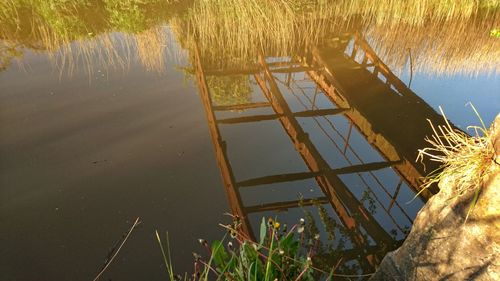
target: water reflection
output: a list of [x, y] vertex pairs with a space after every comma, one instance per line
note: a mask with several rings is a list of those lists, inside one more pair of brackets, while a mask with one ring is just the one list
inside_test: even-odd
[[328, 34], [337, 33], [346, 28], [353, 28], [363, 33], [383, 60], [396, 72], [406, 71], [410, 66], [415, 73], [450, 75], [457, 73], [472, 75], [484, 73], [499, 73], [500, 42], [490, 34], [491, 29], [500, 24], [499, 3], [491, 2], [462, 1], [455, 3], [428, 0], [396, 3], [389, 1], [362, 3], [354, 1], [284, 1], [280, 2], [231, 0], [217, 1], [138, 1], [90, 0], [85, 1], [35, 1], [28, 3], [21, 1], [3, 1], [0, 5], [1, 42], [0, 53], [1, 68], [5, 68], [13, 58], [20, 57], [25, 48], [38, 51], [44, 51], [55, 57], [53, 62], [61, 68], [73, 68], [77, 60], [90, 61], [89, 56], [98, 56], [104, 65], [126, 67], [126, 60], [138, 58], [148, 70], [161, 72], [164, 68], [167, 40], [166, 31], [158, 26], [167, 24], [173, 29], [177, 40], [187, 49], [192, 49], [195, 40], [203, 57], [216, 66], [236, 66], [252, 62], [262, 46], [273, 56], [284, 56], [305, 46], [321, 43]]
[[[254, 1], [233, 0], [215, 1], [138, 1], [91, 0], [87, 1], [32, 1], [29, 5], [21, 1], [4, 1], [0, 3], [0, 70], [6, 70], [27, 51], [46, 54], [61, 73], [86, 72], [91, 76], [95, 68], [106, 67], [109, 71], [125, 69], [136, 59], [146, 70], [161, 73], [166, 69], [169, 41], [177, 39], [192, 63], [180, 68], [188, 78], [195, 77], [206, 114], [212, 142], [231, 211], [243, 218], [245, 230], [251, 237], [261, 217], [279, 214], [281, 220], [290, 224], [303, 217], [307, 220], [309, 237], [320, 233], [322, 246], [316, 262], [323, 266], [339, 265], [338, 273], [370, 273], [387, 252], [397, 247], [405, 238], [417, 211], [432, 194], [426, 191], [410, 204], [406, 204], [419, 190], [419, 179], [436, 166], [426, 162], [427, 168], [415, 161], [417, 149], [425, 146], [423, 138], [431, 133], [426, 118], [439, 125], [441, 117], [396, 75], [404, 72], [449, 75], [459, 72], [471, 75], [490, 73], [495, 74], [499, 72], [500, 40], [489, 36], [489, 28], [499, 24], [498, 9], [479, 6], [474, 0], [443, 5], [440, 1], [379, 1], [368, 4], [355, 1]], [[226, 139], [227, 128], [236, 128], [250, 135], [249, 139], [238, 143], [250, 154], [269, 142], [259, 140], [266, 137], [259, 129], [267, 124], [275, 126], [264, 132], [283, 136], [291, 148], [286, 155], [292, 159], [284, 172], [239, 162], [235, 155], [236, 144]], [[276, 145], [262, 162], [272, 162], [281, 148]], [[265, 171], [257, 176], [242, 175], [238, 171]]]
[[[300, 209], [308, 213], [311, 235], [321, 232], [327, 234], [328, 239], [323, 240], [325, 250], [319, 256], [319, 263], [331, 266], [340, 263], [339, 272], [350, 273], [369, 273], [374, 269], [386, 252], [396, 248], [404, 239], [415, 215], [415, 205], [421, 206], [431, 195], [430, 190], [423, 191], [414, 206], [409, 207], [404, 198], [413, 198], [419, 190], [419, 181], [425, 174], [423, 166], [415, 161], [417, 148], [423, 147], [425, 136], [431, 134], [426, 118], [437, 124], [443, 123], [442, 118], [429, 106], [396, 77], [371, 48], [360, 33], [329, 37], [325, 44], [313, 46], [297, 55], [279, 58], [262, 54], [257, 58], [258, 64], [249, 69], [215, 69], [202, 63], [201, 54], [196, 47], [193, 59], [194, 70], [207, 118], [218, 164], [221, 172], [232, 213], [243, 219], [243, 230], [251, 237], [255, 236], [254, 229], [263, 215], [278, 211], [288, 211], [285, 220], [291, 222], [298, 218], [292, 209]], [[235, 177], [230, 157], [232, 144], [225, 141], [222, 132], [224, 126], [240, 126], [255, 122], [279, 122], [283, 131], [288, 137], [308, 169], [304, 171], [281, 174], [267, 174], [257, 178], [241, 179]], [[299, 198], [284, 202], [279, 194], [287, 194], [286, 190], [273, 194], [274, 201], [264, 200], [249, 207], [241, 193], [242, 189], [266, 187], [272, 189], [274, 185], [313, 179], [322, 192], [316, 197]], [[247, 85], [252, 84], [252, 93], [263, 95], [265, 101], [237, 100], [219, 105], [212, 93], [221, 93], [208, 82], [215, 77], [237, 83], [247, 77]], [[330, 142], [330, 150], [318, 149], [318, 135], [324, 135]], [[380, 161], [366, 161], [367, 149], [378, 154]], [[271, 108], [271, 113], [243, 114], [261, 108]], [[362, 135], [366, 141], [351, 143], [351, 135]], [[323, 225], [318, 228], [311, 212], [317, 212]], [[220, 112], [232, 111], [231, 117], [221, 117]], [[428, 169], [438, 168], [431, 163], [426, 163]], [[306, 206], [316, 206], [317, 210], [309, 210]], [[252, 134], [259, 135], [258, 130], [254, 130]], [[347, 129], [340, 128], [347, 123]], [[292, 110], [298, 106], [300, 110]]]

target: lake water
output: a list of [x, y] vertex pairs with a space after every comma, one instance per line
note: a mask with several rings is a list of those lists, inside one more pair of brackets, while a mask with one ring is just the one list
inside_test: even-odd
[[287, 7], [257, 0], [260, 10], [242, 1], [190, 1], [168, 4], [158, 1], [108, 1], [34, 1], [30, 5], [15, 1], [0, 5], [0, 268], [0, 280], [92, 280], [103, 265], [109, 253], [138, 216], [141, 222], [101, 280], [168, 280], [154, 232], [169, 233], [174, 265], [180, 273], [192, 271], [192, 252], [202, 252], [196, 239], [219, 240], [225, 232], [218, 224], [231, 222], [228, 212], [244, 218], [242, 230], [255, 237], [262, 217], [275, 217], [290, 226], [304, 217], [311, 232], [319, 232], [322, 241], [317, 263], [328, 265], [340, 264], [337, 273], [350, 274], [371, 273], [385, 254], [402, 244], [417, 213], [433, 192], [425, 191], [415, 198], [422, 176], [436, 167], [433, 163], [416, 163], [417, 150], [426, 146], [424, 137], [432, 132], [426, 119], [442, 125], [441, 106], [452, 125], [460, 130], [481, 123], [468, 103], [472, 103], [488, 126], [500, 111], [500, 39], [492, 30], [500, 25], [500, 16], [495, 8], [459, 6], [447, 10], [430, 0], [421, 16], [415, 14], [411, 3], [389, 9], [381, 4], [367, 7], [340, 0], [336, 5], [312, 3]]

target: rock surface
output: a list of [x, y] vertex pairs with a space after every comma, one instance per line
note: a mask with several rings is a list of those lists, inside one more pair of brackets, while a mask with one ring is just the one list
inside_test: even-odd
[[464, 225], [464, 221], [469, 209], [469, 205], [474, 195], [473, 193], [465, 195], [456, 200], [448, 200], [449, 195], [443, 191], [454, 183], [444, 178], [439, 184], [442, 191], [432, 197], [420, 212], [414, 222], [411, 232], [406, 240], [400, 248], [390, 253], [384, 258], [377, 271], [369, 281], [383, 280], [500, 280], [500, 144], [500, 113], [495, 120], [491, 130], [491, 139], [495, 149], [495, 153], [490, 173], [483, 180], [481, 192], [475, 208]]

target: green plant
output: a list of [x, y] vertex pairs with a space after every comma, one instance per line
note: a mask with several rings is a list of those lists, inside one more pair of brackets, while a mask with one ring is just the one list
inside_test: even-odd
[[270, 218], [266, 221], [263, 217], [260, 227], [260, 237], [258, 242], [253, 241], [248, 235], [241, 230], [239, 218], [235, 218], [233, 225], [220, 225], [228, 231], [230, 238], [226, 235], [221, 241], [214, 241], [210, 246], [206, 240], [200, 239], [200, 243], [208, 251], [208, 260], [201, 255], [194, 254], [195, 261], [194, 272], [190, 277], [175, 275], [171, 261], [170, 252], [170, 247], [167, 233], [166, 251], [158, 232], [156, 233], [170, 280], [263, 280], [267, 281], [282, 280], [318, 280], [322, 274], [330, 279], [335, 274], [323, 271], [313, 266], [312, 258], [319, 243], [319, 235], [315, 239], [316, 243], [307, 243], [304, 234], [306, 225], [304, 219], [288, 230], [286, 225], [282, 225], [276, 220]]

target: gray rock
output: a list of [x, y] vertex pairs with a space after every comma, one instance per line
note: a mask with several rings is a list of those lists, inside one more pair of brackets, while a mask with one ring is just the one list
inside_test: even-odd
[[441, 192], [431, 198], [417, 216], [409, 236], [400, 248], [390, 253], [383, 259], [377, 271], [369, 280], [382, 280], [500, 280], [500, 163], [500, 119], [500, 113], [491, 128], [490, 134], [495, 153], [490, 172], [483, 178], [481, 192], [474, 210], [464, 225], [464, 223], [474, 192], [462, 196], [455, 200], [449, 200], [449, 195], [445, 190], [449, 190], [453, 183], [452, 179], [443, 179], [439, 184]]

